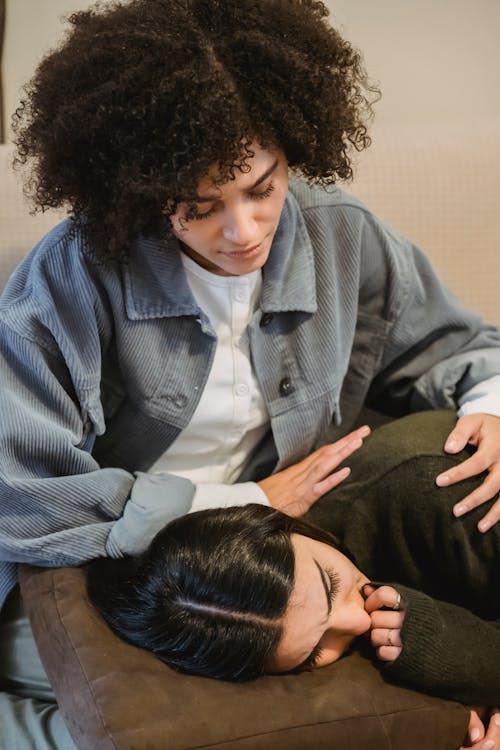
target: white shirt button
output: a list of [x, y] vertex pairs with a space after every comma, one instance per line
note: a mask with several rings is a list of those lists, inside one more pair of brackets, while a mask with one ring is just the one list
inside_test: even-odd
[[243, 288], [239, 287], [236, 287], [233, 292], [233, 299], [239, 302], [243, 302], [247, 300], [247, 290]]
[[249, 392], [249, 386], [246, 384], [239, 384], [237, 385], [236, 385], [234, 390], [236, 395], [240, 397], [247, 396]]

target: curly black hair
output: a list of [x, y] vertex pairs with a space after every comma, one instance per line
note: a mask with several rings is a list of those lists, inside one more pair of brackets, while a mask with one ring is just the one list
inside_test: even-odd
[[18, 164], [31, 166], [31, 177], [27, 187], [36, 210], [67, 206], [79, 223], [85, 226], [99, 255], [111, 257], [126, 256], [127, 247], [137, 234], [165, 232], [170, 226], [164, 207], [173, 209], [182, 196], [195, 194], [197, 184], [213, 163], [218, 165], [222, 179], [230, 179], [236, 168], [245, 168], [254, 138], [264, 147], [276, 145], [284, 151], [290, 167], [311, 182], [328, 183], [352, 177], [351, 152], [370, 145], [366, 127], [378, 91], [368, 82], [359, 53], [325, 21], [329, 11], [321, 1], [309, 0], [135, 0], [97, 5], [68, 17], [71, 27], [62, 45], [42, 60], [13, 119]]

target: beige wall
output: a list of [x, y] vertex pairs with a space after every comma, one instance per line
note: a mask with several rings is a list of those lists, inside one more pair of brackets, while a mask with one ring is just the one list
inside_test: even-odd
[[72, 10], [89, 6], [88, 2], [64, 0], [6, 0], [6, 19], [5, 42], [3, 65], [6, 128], [9, 129], [10, 117], [19, 102], [21, 87], [31, 76], [41, 55], [57, 42], [64, 30], [61, 17]]
[[476, 115], [500, 118], [500, 0], [327, 0], [335, 26], [364, 53], [366, 65], [371, 76], [380, 82], [384, 97], [377, 107], [377, 120], [381, 125], [403, 122], [429, 121], [430, 111], [434, 121], [452, 121], [456, 118], [473, 119]]

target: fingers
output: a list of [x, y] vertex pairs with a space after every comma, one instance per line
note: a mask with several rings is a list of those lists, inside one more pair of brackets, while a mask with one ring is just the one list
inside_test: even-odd
[[351, 472], [350, 467], [345, 467], [330, 475], [320, 482], [315, 483], [313, 486], [313, 495], [311, 495], [311, 505], [320, 497], [328, 492], [337, 486], [348, 477]]
[[372, 644], [375, 648], [386, 647], [392, 648], [397, 647], [402, 648], [403, 644], [402, 642], [399, 628], [376, 628], [371, 631], [370, 638]]
[[475, 476], [482, 473], [488, 469], [492, 461], [492, 457], [488, 456], [482, 451], [478, 451], [474, 455], [443, 473], [436, 478], [436, 484], [441, 487], [449, 486], [469, 477]]
[[368, 425], [364, 425], [352, 431], [339, 440], [334, 443], [330, 444], [331, 445], [340, 448], [345, 444], [356, 438], [365, 438], [371, 433], [371, 429]]
[[316, 451], [304, 461], [304, 468], [314, 496], [312, 502], [335, 487], [349, 475], [350, 471], [349, 467], [344, 467], [333, 475], [332, 473], [343, 461], [362, 446], [363, 442], [362, 437], [355, 437], [345, 442], [339, 447], [338, 442], [324, 446]]
[[368, 596], [365, 601], [365, 609], [370, 614], [371, 622], [370, 640], [372, 645], [376, 650], [377, 657], [383, 661], [392, 661], [398, 658], [402, 650], [401, 629], [405, 618], [404, 605], [401, 609], [401, 598], [398, 592], [392, 586], [382, 586], [376, 589], [368, 584], [363, 587], [364, 594]]
[[395, 588], [386, 585], [376, 588], [367, 584], [363, 589], [366, 597], [365, 604], [365, 610], [370, 614], [376, 610], [378, 610], [382, 607], [385, 607], [397, 614], [399, 613], [393, 609], [397, 604], [401, 604], [401, 599], [399, 594]]
[[321, 465], [326, 474], [328, 465], [330, 472], [346, 458], [361, 447], [363, 443], [363, 439], [370, 434], [370, 427], [364, 426], [349, 434], [340, 440], [323, 446], [315, 451], [302, 462], [305, 466]]
[[466, 746], [469, 747], [473, 744], [477, 742], [484, 737], [485, 729], [484, 725], [476, 710], [471, 709], [471, 713], [469, 723], [466, 739]]
[[483, 533], [487, 531], [500, 520], [500, 499], [497, 499], [486, 515], [479, 521], [478, 526], [479, 531]]
[[[487, 472], [487, 475], [481, 485], [454, 506], [453, 511], [455, 516], [459, 517], [495, 497], [500, 492], [500, 418], [492, 415], [484, 414], [474, 414], [465, 416], [459, 419], [456, 426], [449, 436], [445, 444], [445, 451], [455, 453], [462, 449], [467, 443], [477, 446], [477, 450], [475, 454], [458, 465], [449, 469], [441, 474], [436, 478], [436, 484], [441, 487], [452, 485], [465, 479]], [[478, 530], [484, 533], [500, 520], [500, 502], [498, 498], [478, 524]]]
[[377, 657], [380, 661], [394, 661], [401, 655], [402, 648], [398, 647], [383, 646], [376, 649], [376, 653]]
[[[495, 474], [490, 474], [480, 487], [475, 490], [454, 506], [453, 512], [456, 517], [459, 517], [489, 500], [497, 494], [500, 489], [500, 478], [495, 470]], [[478, 524], [479, 531], [485, 532], [500, 519], [500, 500], [498, 498]]]
[[363, 440], [370, 432], [370, 428], [365, 425], [336, 442], [323, 446], [301, 461], [259, 481], [258, 485], [267, 497], [271, 506], [283, 511], [292, 516], [301, 516], [323, 495], [344, 481], [350, 473], [349, 467], [343, 467], [337, 471], [334, 470], [350, 455], [361, 447]]
[[486, 733], [480, 741], [473, 744], [474, 750], [500, 750], [500, 712], [498, 708], [493, 708], [491, 714]]
[[482, 421], [482, 414], [473, 414], [464, 416], [458, 419], [457, 423], [445, 442], [444, 448], [447, 453], [457, 453], [464, 449], [466, 445], [470, 442], [480, 428]]

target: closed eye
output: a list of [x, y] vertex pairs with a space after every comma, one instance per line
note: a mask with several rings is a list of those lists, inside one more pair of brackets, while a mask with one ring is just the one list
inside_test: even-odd
[[[328, 614], [330, 614], [338, 591], [340, 580], [340, 576], [332, 569], [324, 569], [315, 561], [321, 576], [327, 597], [328, 605]], [[292, 670], [292, 674], [313, 669], [317, 667], [321, 659], [323, 651], [321, 647], [321, 638], [306, 659], [300, 664]], [[327, 580], [329, 584], [325, 581]]]
[[[196, 202], [189, 205], [189, 206], [185, 216], [185, 220], [201, 220], [210, 217], [216, 210], [216, 202], [207, 210], [203, 212], [198, 211]], [[253, 191], [248, 194], [250, 199], [254, 201], [259, 201], [268, 198], [275, 191], [275, 185], [271, 182], [265, 190], [258, 192]]]
[[267, 188], [261, 192], [254, 192], [250, 193], [250, 197], [254, 200], [261, 200], [266, 198], [270, 196], [275, 189], [275, 185], [271, 182]]

